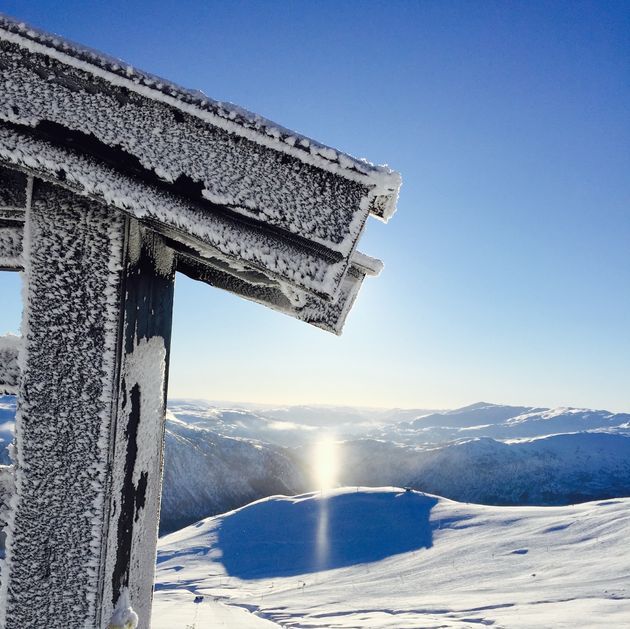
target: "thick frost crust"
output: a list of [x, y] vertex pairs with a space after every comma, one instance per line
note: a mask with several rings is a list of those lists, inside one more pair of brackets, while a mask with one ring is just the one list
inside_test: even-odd
[[18, 210], [24, 211], [26, 204], [26, 200], [27, 178], [23, 173], [0, 166], [0, 219], [5, 218], [9, 212], [14, 212]]
[[372, 211], [386, 220], [394, 213], [401, 175], [384, 166], [376, 166], [362, 159], [357, 159], [285, 128], [273, 122], [233, 104], [215, 101], [199, 91], [186, 89], [171, 82], [134, 68], [125, 62], [54, 35], [44, 32], [0, 14], [0, 38], [16, 43], [21, 47], [60, 61], [65, 65], [87, 71], [95, 76], [102, 77], [112, 85], [124, 88], [187, 112], [212, 125], [270, 148], [351, 180], [365, 183], [371, 190]]
[[0, 270], [19, 270], [22, 266], [22, 240], [24, 213], [26, 208], [29, 185], [27, 178], [23, 173], [0, 166]]
[[21, 342], [20, 337], [13, 335], [0, 336], [0, 394], [5, 395], [16, 395], [18, 386], [20, 370], [18, 361]]
[[0, 270], [18, 270], [22, 265], [21, 255], [22, 243], [22, 225], [18, 224], [16, 225], [11, 222], [0, 219]]
[[98, 568], [102, 546], [108, 451], [108, 421], [112, 408], [119, 299], [120, 271], [124, 219], [99, 206], [83, 202], [60, 189], [41, 183], [36, 186], [32, 208], [27, 214], [25, 237], [27, 297], [23, 321], [24, 344], [20, 357], [22, 375], [16, 425], [15, 494], [7, 530], [7, 559], [2, 571], [0, 625], [7, 629], [41, 626], [44, 618], [48, 629], [67, 629], [69, 617], [75, 627], [94, 627], [99, 577]]
[[178, 269], [194, 279], [198, 279], [337, 334], [341, 333], [343, 324], [364, 277], [378, 274], [382, 266], [381, 262], [357, 252], [351, 256], [349, 272], [347, 260], [333, 261], [325, 251], [306, 247], [303, 243], [282, 238], [277, 233], [240, 223], [224, 215], [212, 217], [201, 225], [197, 219], [204, 209], [174, 195], [117, 173], [93, 160], [34, 138], [29, 134], [0, 126], [0, 159], [39, 175], [54, 179], [59, 171], [63, 172], [63, 179], [58, 184], [144, 220], [164, 233], [170, 246], [184, 255], [178, 257]]
[[208, 200], [235, 213], [302, 237], [348, 257], [355, 246], [371, 207], [384, 216], [392, 211], [382, 190], [384, 172], [372, 169], [359, 174], [357, 165], [339, 164], [281, 141], [264, 125], [256, 131], [169, 95], [172, 102], [166, 102], [161, 91], [146, 85], [137, 77], [125, 78], [28, 38], [0, 28], [0, 86], [0, 119], [33, 128], [58, 143], [80, 145], [82, 150], [145, 179], [162, 180], [193, 198]]
[[62, 149], [22, 131], [0, 124], [0, 161], [55, 181], [79, 194], [93, 198], [126, 212], [141, 220], [151, 221], [156, 229], [173, 228], [176, 233], [170, 232], [175, 240], [198, 249], [205, 249], [210, 246], [222, 255], [260, 269], [299, 288], [329, 297], [334, 297], [349, 261], [323, 248], [308, 247], [308, 243], [265, 228], [258, 224], [244, 223], [225, 213], [209, 214], [203, 204], [189, 200], [115, 171], [108, 166], [70, 150]]

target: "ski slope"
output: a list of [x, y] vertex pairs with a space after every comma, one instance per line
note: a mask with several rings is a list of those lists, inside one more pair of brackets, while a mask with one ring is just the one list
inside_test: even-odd
[[602, 501], [559, 507], [494, 507], [460, 503], [434, 496], [391, 488], [346, 488], [291, 497], [276, 496], [190, 526], [160, 539], [153, 619], [153, 629], [202, 629], [207, 627], [378, 628], [404, 629], [430, 627], [630, 627], [630, 553], [626, 552], [630, 531], [630, 498]]

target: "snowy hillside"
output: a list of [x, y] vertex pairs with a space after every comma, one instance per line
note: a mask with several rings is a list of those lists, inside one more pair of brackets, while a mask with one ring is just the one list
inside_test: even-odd
[[340, 482], [347, 485], [396, 485], [409, 486], [460, 501], [499, 505], [552, 505], [569, 504], [589, 500], [630, 495], [630, 435], [600, 432], [583, 432], [505, 443], [488, 438], [479, 438], [429, 449], [418, 449], [385, 441], [363, 440], [345, 442], [339, 446], [341, 459]]
[[224, 627], [395, 628], [500, 626], [513, 628], [552, 627], [624, 627], [630, 617], [630, 555], [625, 551], [630, 533], [630, 498], [563, 507], [491, 507], [459, 503], [429, 495], [389, 488], [371, 489], [346, 488], [329, 493], [270, 498], [184, 529], [160, 539], [153, 623], [154, 629]]
[[195, 424], [189, 424], [171, 417], [167, 423], [165, 438], [165, 459], [160, 529], [164, 532], [175, 530], [208, 515], [221, 513], [262, 497], [278, 493], [298, 493], [304, 487], [304, 480], [300, 468], [289, 452], [276, 446], [237, 438], [226, 437]]

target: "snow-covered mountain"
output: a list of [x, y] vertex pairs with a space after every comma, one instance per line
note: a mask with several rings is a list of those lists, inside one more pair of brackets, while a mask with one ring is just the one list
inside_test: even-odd
[[480, 402], [459, 409], [437, 412], [420, 409], [394, 409], [388, 410], [350, 407], [306, 406], [275, 407], [246, 404], [231, 404], [193, 400], [169, 400], [169, 410], [178, 418], [186, 422], [205, 427], [227, 436], [243, 437], [291, 447], [310, 444], [322, 432], [332, 433], [344, 440], [366, 437], [410, 445], [433, 447], [437, 445], [482, 437], [505, 440], [539, 437], [562, 433], [598, 430], [617, 432], [630, 432], [630, 414], [588, 409], [568, 408], [547, 408], [501, 405]]
[[490, 626], [529, 629], [533, 627], [626, 627], [630, 616], [630, 555], [626, 550], [630, 529], [630, 498], [561, 507], [492, 507], [459, 503], [434, 496], [392, 488], [347, 488], [328, 492], [266, 499], [218, 517], [207, 519], [160, 539], [152, 628], [159, 629], [224, 626], [257, 629], [283, 627], [395, 629]]
[[[207, 516], [218, 514], [275, 493], [291, 494], [317, 489], [313, 474], [312, 445], [323, 435], [334, 433], [340, 442], [338, 482], [345, 485], [408, 486], [462, 501], [501, 505], [555, 505], [630, 495], [630, 415], [585, 409], [549, 409], [481, 403], [450, 411], [437, 412], [328, 407], [260, 407], [189, 400], [170, 401], [167, 425], [161, 531], [171, 531]], [[0, 463], [10, 462], [6, 448], [13, 435], [14, 398], [0, 398]]]
[[488, 437], [503, 440], [538, 437], [556, 434], [592, 430], [630, 431], [630, 414], [588, 409], [568, 408], [558, 408], [554, 409], [516, 406], [496, 405], [482, 402], [458, 409], [428, 414], [409, 421], [403, 421], [381, 427], [371, 433], [371, 437], [408, 444], [430, 446], [451, 441], [466, 440], [478, 437]]
[[[574, 414], [573, 428], [589, 427], [593, 430], [537, 438], [503, 441], [487, 437], [460, 436], [439, 444], [405, 445], [399, 440], [361, 438], [341, 441], [338, 448], [339, 470], [337, 481], [342, 485], [407, 486], [462, 501], [496, 505], [558, 505], [630, 495], [630, 430], [624, 427], [627, 416], [594, 411], [557, 412], [489, 405], [476, 405], [453, 413], [428, 416], [427, 420], [436, 423], [444, 416], [469, 425], [483, 417], [488, 425], [501, 426], [508, 422], [537, 427]], [[296, 493], [315, 489], [311, 444], [323, 431], [310, 425], [306, 431], [297, 421], [287, 422], [293, 427], [282, 430], [272, 427], [278, 420], [264, 417], [260, 411], [211, 408], [198, 416], [189, 408], [186, 415], [181, 412], [168, 422], [162, 530], [169, 530], [207, 515], [218, 514], [257, 498], [276, 493]], [[302, 443], [300, 447], [286, 448], [261, 440], [268, 432], [293, 433], [293, 443]], [[259, 435], [259, 441], [226, 435]], [[394, 437], [400, 423], [386, 424]], [[287, 437], [281, 437], [280, 443], [287, 443]]]
[[299, 423], [294, 421], [278, 419], [268, 416], [258, 409], [244, 408], [238, 405], [220, 407], [201, 401], [175, 401], [169, 403], [169, 411], [172, 417], [191, 425], [210, 430], [224, 436], [239, 438], [252, 439], [282, 446], [296, 446], [308, 441], [317, 428], [307, 423]]

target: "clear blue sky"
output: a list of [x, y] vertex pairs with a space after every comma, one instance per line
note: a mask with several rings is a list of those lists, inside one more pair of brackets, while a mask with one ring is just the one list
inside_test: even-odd
[[[1, 11], [122, 58], [131, 63], [222, 100], [229, 100], [347, 152], [395, 167], [404, 177], [398, 212], [387, 226], [372, 220], [361, 248], [386, 262], [382, 276], [365, 284], [341, 339], [182, 277], [177, 280], [170, 395], [283, 403], [309, 402], [412, 407], [452, 407], [480, 400], [538, 405], [572, 405], [630, 411], [630, 2], [378, 2], [235, 1], [123, 2], [1, 0]], [[15, 329], [18, 323], [18, 278], [0, 274], [2, 294], [7, 296], [0, 314], [0, 329]]]

